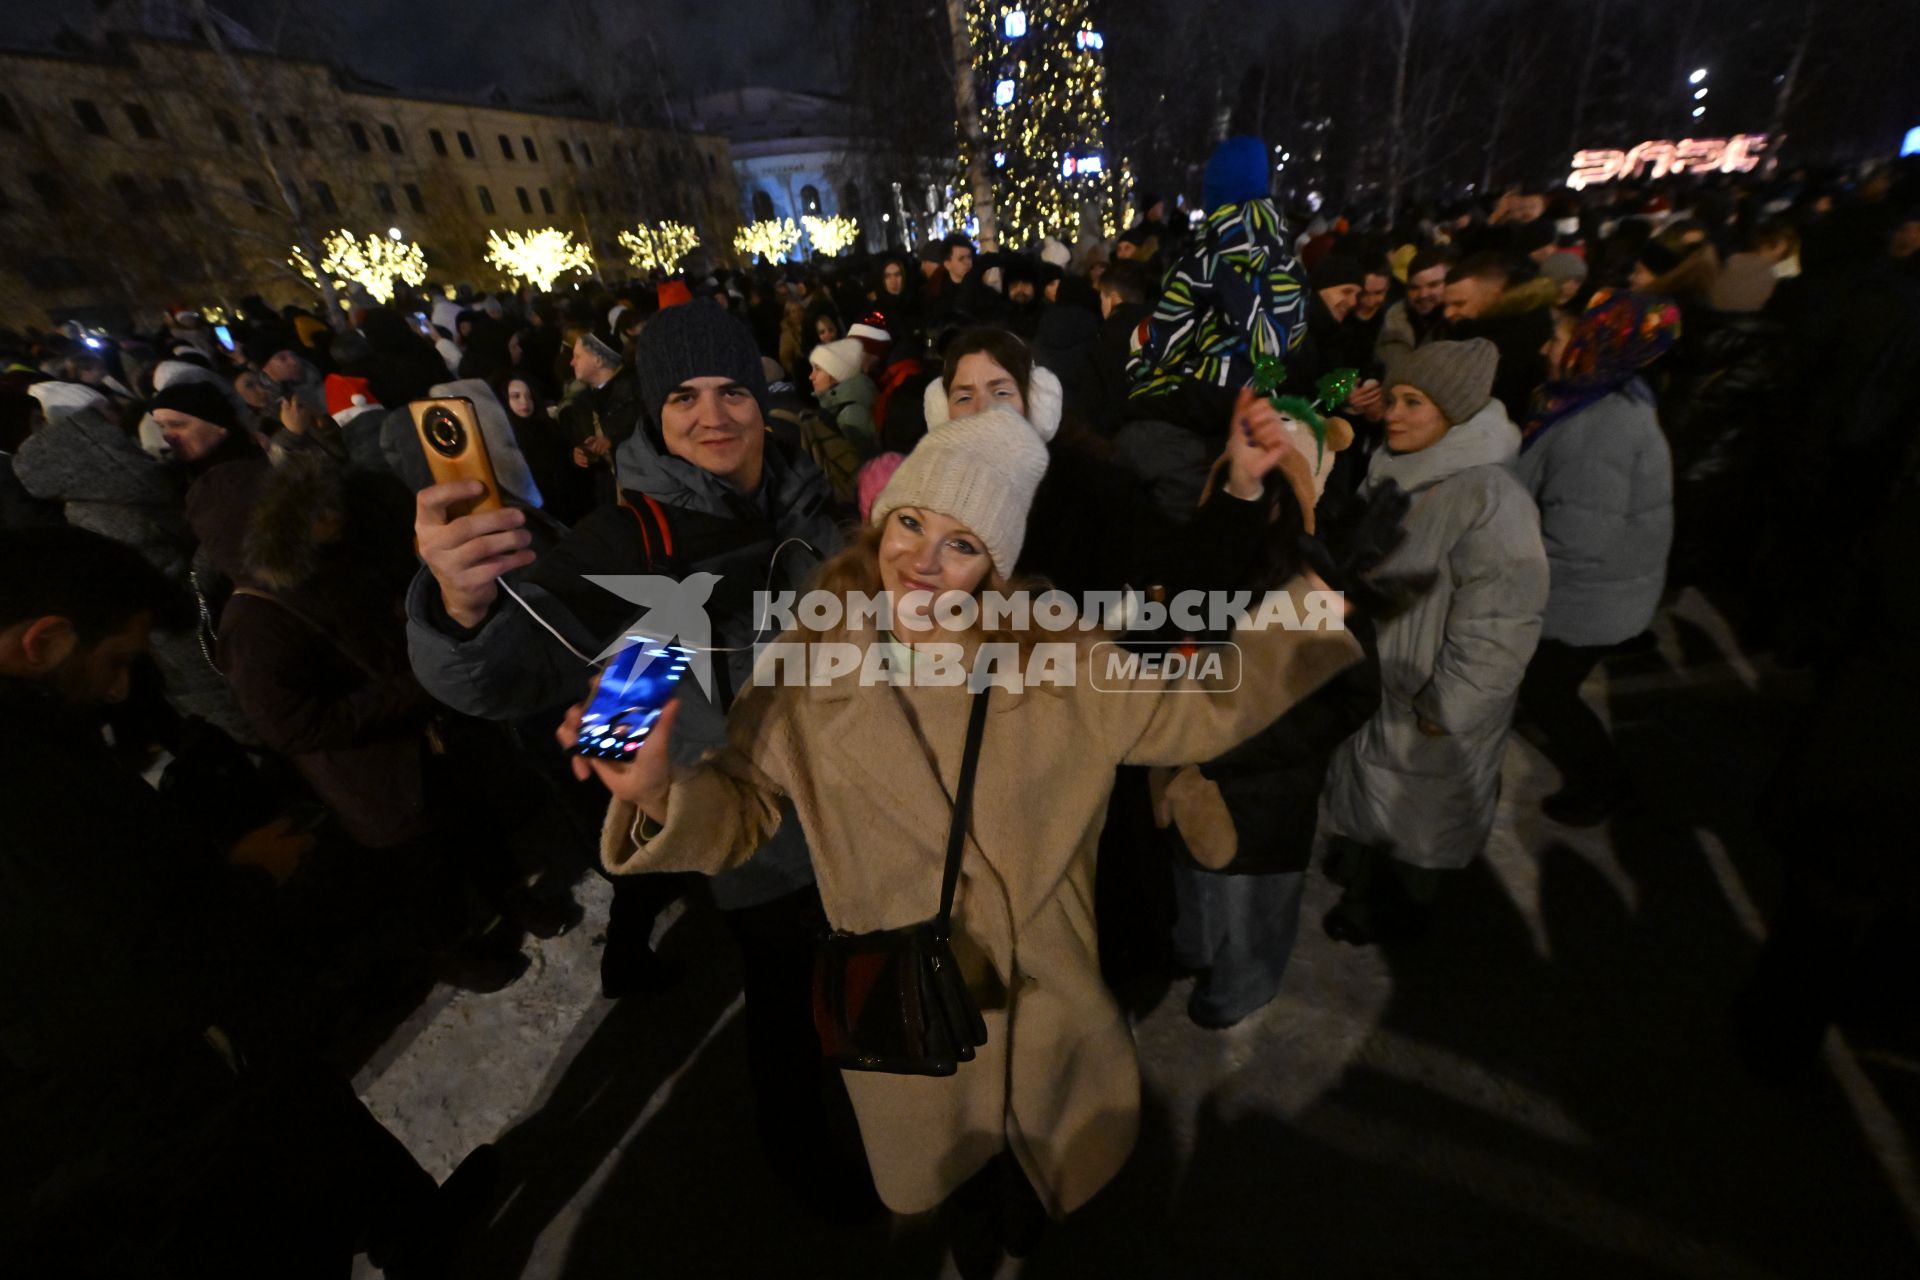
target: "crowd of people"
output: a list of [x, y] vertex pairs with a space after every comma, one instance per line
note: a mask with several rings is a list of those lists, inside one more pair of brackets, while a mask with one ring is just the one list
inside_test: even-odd
[[[1917, 887], [1896, 835], [1891, 741], [1915, 702], [1910, 537], [1920, 526], [1920, 186], [1897, 169], [1503, 195], [1381, 217], [1282, 207], [1261, 139], [1229, 137], [1210, 158], [1197, 212], [1150, 196], [1119, 237], [984, 253], [961, 233], [908, 253], [727, 270], [696, 249], [672, 276], [486, 294], [462, 285], [329, 316], [250, 298], [232, 318], [174, 312], [155, 330], [0, 333], [0, 821], [1, 1248], [33, 1274], [331, 1274], [357, 1251], [395, 1275], [437, 1275], [490, 1210], [487, 1147], [438, 1187], [353, 1096], [328, 1031], [399, 969], [487, 993], [518, 980], [524, 936], [554, 937], [579, 919], [513, 834], [571, 830], [551, 867], [611, 877], [601, 994], [642, 1001], [678, 977], [649, 944], [660, 911], [690, 893], [716, 908], [742, 958], [752, 1108], [766, 1159], [806, 1206], [830, 1218], [948, 1210], [957, 1258], [1017, 1254], [1106, 1185], [1132, 1152], [1140, 1092], [1128, 1017], [1140, 984], [1191, 973], [1190, 1018], [1207, 1029], [1239, 1024], [1280, 992], [1314, 861], [1343, 892], [1321, 927], [1353, 947], [1417, 940], [1493, 830], [1510, 733], [1532, 736], [1561, 773], [1543, 816], [1586, 828], [1635, 803], [1633, 770], [1581, 688], [1609, 656], [1650, 646], [1657, 613], [1686, 586], [1708, 593], [1748, 643], [1820, 671], [1826, 693], [1768, 799], [1790, 886], [1740, 1024], [1757, 1066], [1804, 1064], [1840, 1005], [1847, 955]], [[1347, 611], [1336, 629], [1241, 631], [1238, 691], [1181, 699], [1200, 674], [1129, 699], [1091, 689], [991, 691], [916, 681], [783, 688], [755, 678], [755, 645], [778, 638], [756, 594], [816, 588], [954, 597], [1017, 589], [1129, 594], [1338, 589]], [[942, 900], [951, 898], [951, 961], [984, 1033], [951, 1074], [839, 1069], [816, 1015], [823, 940], [916, 927]], [[672, 577], [702, 601], [713, 680], [684, 690], [627, 764], [572, 753], [594, 663], [634, 622], [609, 576]], [[434, 483], [408, 404], [432, 396], [471, 402], [505, 505], [473, 511], [477, 482]], [[929, 622], [892, 605], [874, 634], [800, 625], [800, 638], [876, 644], [911, 671]], [[1171, 627], [1122, 641], [1208, 647], [1225, 634]]]

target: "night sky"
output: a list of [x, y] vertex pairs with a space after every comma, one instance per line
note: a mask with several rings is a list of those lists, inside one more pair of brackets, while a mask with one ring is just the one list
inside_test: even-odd
[[[277, 28], [282, 51], [319, 51], [368, 78], [397, 86], [466, 93], [498, 84], [512, 96], [535, 95], [554, 86], [555, 70], [576, 57], [564, 16], [578, 0], [404, 0], [223, 0], [215, 6], [272, 42]], [[584, 0], [599, 13], [616, 47], [650, 33], [682, 96], [751, 84], [834, 92], [839, 74], [832, 65], [833, 35], [814, 15], [827, 6], [818, 0], [753, 0], [750, 5], [714, 0]], [[63, 21], [84, 31], [88, 16], [79, 6], [48, 6], [9, 18], [14, 42], [42, 40]], [[639, 61], [633, 74], [652, 79], [651, 63]], [[135, 0], [136, 7], [152, 6], [156, 0]], [[645, 45], [636, 44], [638, 58], [645, 58]]]

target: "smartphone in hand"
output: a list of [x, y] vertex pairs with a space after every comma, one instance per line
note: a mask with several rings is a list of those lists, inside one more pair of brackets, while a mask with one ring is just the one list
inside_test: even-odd
[[582, 756], [613, 761], [629, 760], [651, 731], [687, 670], [692, 651], [637, 635], [608, 661], [581, 719], [575, 752]]
[[500, 510], [504, 506], [498, 481], [472, 402], [463, 396], [414, 400], [408, 406], [435, 483], [478, 481], [485, 486], [485, 492], [474, 499], [448, 506], [450, 520], [470, 514]]

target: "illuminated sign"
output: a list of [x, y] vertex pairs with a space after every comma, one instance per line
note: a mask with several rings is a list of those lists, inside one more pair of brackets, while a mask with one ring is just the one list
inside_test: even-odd
[[1025, 35], [1027, 31], [1027, 18], [1023, 10], [1015, 9], [1005, 14], [1004, 25], [1004, 33], [1007, 39], [1016, 39]]
[[1076, 46], [1083, 50], [1101, 50], [1104, 44], [1103, 37], [1096, 31], [1089, 29], [1082, 29], [1076, 33]]
[[1904, 156], [1920, 154], [1920, 126], [1916, 126], [1907, 131], [1905, 136], [1900, 154]]
[[996, 83], [994, 94], [994, 101], [996, 105], [1003, 107], [1011, 105], [1015, 95], [1015, 82], [1010, 79], [1002, 79]]
[[1096, 154], [1083, 157], [1062, 156], [1062, 177], [1100, 173], [1104, 167], [1102, 157]]
[[1756, 168], [1770, 141], [1766, 135], [1736, 135], [1729, 139], [1696, 139], [1645, 141], [1626, 151], [1614, 149], [1584, 150], [1576, 152], [1566, 186], [1577, 190], [1618, 180], [1646, 176], [1658, 179], [1678, 173], [1749, 172]]

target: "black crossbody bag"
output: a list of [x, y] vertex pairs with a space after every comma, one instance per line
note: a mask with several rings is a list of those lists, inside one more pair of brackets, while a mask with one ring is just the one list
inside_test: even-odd
[[857, 934], [835, 931], [824, 940], [817, 954], [813, 990], [815, 1023], [826, 1059], [843, 1069], [932, 1076], [950, 1076], [987, 1041], [984, 1020], [961, 976], [950, 945], [951, 912], [969, 821], [971, 796], [987, 711], [987, 691], [984, 687], [973, 694], [962, 766], [955, 795], [938, 913], [932, 919], [901, 928]]

